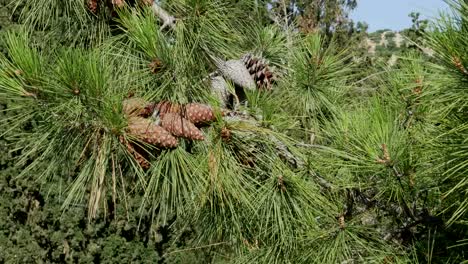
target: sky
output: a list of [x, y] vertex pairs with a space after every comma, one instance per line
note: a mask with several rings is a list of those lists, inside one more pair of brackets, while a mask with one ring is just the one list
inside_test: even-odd
[[421, 12], [422, 18], [429, 18], [437, 16], [438, 9], [447, 10], [447, 4], [442, 0], [358, 0], [358, 6], [351, 14], [351, 18], [356, 22], [363, 21], [369, 24], [369, 28], [368, 32], [372, 32], [381, 29], [389, 29], [397, 31], [411, 26], [411, 19], [408, 15], [413, 11]]

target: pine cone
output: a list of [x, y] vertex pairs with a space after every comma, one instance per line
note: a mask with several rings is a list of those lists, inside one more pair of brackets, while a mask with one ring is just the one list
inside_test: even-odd
[[152, 5], [154, 0], [141, 0], [142, 4], [144, 5], [151, 6]]
[[162, 118], [166, 115], [164, 114], [171, 113], [180, 114], [181, 112], [181, 107], [179, 104], [170, 102], [171, 101], [162, 101], [153, 106], [156, 108], [154, 109], [158, 111], [160, 117]]
[[142, 98], [134, 97], [136, 98], [125, 99], [123, 102], [123, 106], [122, 110], [125, 115], [130, 116], [139, 116], [144, 114], [145, 108], [148, 103], [143, 99]]
[[230, 80], [240, 87], [247, 89], [255, 89], [255, 84], [254, 80], [245, 66], [242, 60], [234, 60], [224, 61], [218, 58], [213, 58], [216, 65], [218, 69], [222, 74], [225, 78]]
[[142, 168], [147, 169], [150, 167], [150, 164], [145, 157], [136, 150], [132, 144], [127, 141], [121, 136], [120, 138], [120, 142], [125, 145], [128, 151], [134, 156], [135, 160], [139, 163]]
[[152, 116], [156, 110], [157, 103], [151, 102], [152, 103], [147, 103], [141, 111], [140, 114], [141, 117], [147, 118]]
[[123, 0], [112, 0], [113, 7], [114, 6], [120, 8], [124, 6], [125, 5], [125, 1]]
[[134, 147], [129, 144], [128, 143], [127, 148], [132, 155], [133, 155], [135, 159], [140, 165], [143, 169], [147, 169], [150, 167], [150, 163], [149, 162], [144, 156], [134, 149], [132, 148]]
[[190, 103], [184, 106], [183, 116], [191, 122], [195, 124], [201, 124], [210, 122], [216, 120], [216, 117], [211, 107], [207, 105], [198, 103]]
[[172, 148], [178, 146], [178, 140], [162, 127], [155, 124], [150, 120], [140, 117], [130, 117], [128, 124], [128, 132], [132, 135], [145, 142], [149, 144], [167, 148]]
[[227, 127], [223, 127], [221, 130], [221, 137], [225, 142], [229, 142], [231, 138], [231, 132]]
[[161, 125], [165, 130], [169, 131], [173, 135], [177, 137], [182, 137], [193, 140], [204, 140], [204, 137], [201, 131], [192, 123], [188, 120], [184, 118], [180, 115], [175, 113], [166, 113], [161, 119]]
[[153, 74], [158, 74], [156, 73], [160, 72], [163, 67], [163, 63], [160, 59], [156, 58], [154, 58], [148, 66]]
[[91, 13], [96, 14], [98, 11], [98, 0], [88, 0], [87, 2], [87, 6]]
[[274, 83], [274, 77], [273, 73], [270, 69], [265, 59], [258, 57], [254, 56], [251, 54], [247, 54], [242, 59], [246, 67], [259, 88], [259, 89], [272, 90], [272, 83]]
[[216, 96], [220, 103], [223, 108], [226, 108], [228, 104], [230, 95], [228, 84], [224, 78], [223, 76], [219, 76], [212, 74], [210, 77], [210, 85], [212, 93]]

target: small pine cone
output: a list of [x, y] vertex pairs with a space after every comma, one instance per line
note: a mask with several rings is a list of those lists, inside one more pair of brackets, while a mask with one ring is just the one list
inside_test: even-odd
[[121, 8], [125, 5], [125, 1], [123, 0], [112, 0], [113, 7], [114, 6], [120, 8]]
[[132, 154], [137, 162], [139, 163], [142, 168], [147, 169], [150, 167], [150, 164], [145, 157], [136, 150], [132, 144], [125, 140], [123, 136], [120, 136], [119, 139], [121, 143], [125, 145], [130, 154]]
[[338, 218], [339, 225], [340, 229], [343, 229], [341, 230], [345, 229], [346, 226], [345, 219], [344, 215], [340, 215]]
[[268, 63], [264, 58], [256, 57], [251, 54], [248, 54], [243, 57], [242, 61], [255, 81], [258, 87], [261, 89], [271, 90], [274, 82], [274, 77], [273, 73], [270, 69]]
[[98, 5], [98, 0], [88, 0], [87, 2], [87, 6], [90, 11], [94, 14], [96, 14], [98, 11], [99, 6]]
[[231, 137], [231, 132], [227, 127], [223, 127], [221, 130], [221, 138], [226, 142], [230, 141]]
[[5, 71], [5, 73], [8, 77], [12, 78], [17, 77], [21, 75], [23, 75], [24, 72], [22, 70], [18, 69], [17, 69], [13, 71]]
[[192, 123], [178, 114], [174, 113], [166, 113], [161, 119], [161, 125], [165, 130], [169, 131], [173, 135], [177, 137], [182, 137], [193, 140], [204, 140], [204, 137], [201, 131]]
[[183, 110], [184, 117], [194, 124], [202, 124], [217, 120], [213, 110], [210, 106], [204, 104], [194, 103], [190, 103], [186, 105], [185, 104], [184, 112]]
[[131, 98], [123, 100], [123, 106], [122, 110], [125, 115], [130, 116], [138, 116], [143, 115], [147, 103], [144, 99], [136, 97], [135, 98]]
[[177, 139], [162, 127], [155, 124], [150, 120], [140, 117], [130, 117], [128, 124], [128, 131], [130, 134], [147, 143], [150, 144], [166, 148], [170, 148], [177, 147], [178, 143]]
[[278, 186], [282, 192], [285, 192], [286, 191], [286, 187], [285, 185], [283, 176], [279, 176], [277, 182]]
[[[133, 149], [132, 151], [132, 149], [128, 149], [129, 151], [133, 155], [135, 159], [140, 165], [143, 169], [148, 169], [150, 166], [150, 164], [147, 159], [143, 157], [140, 153]], [[130, 146], [131, 148], [134, 148], [131, 145]], [[127, 146], [127, 148], [129, 148], [129, 146]]]
[[163, 67], [163, 63], [160, 59], [156, 58], [154, 58], [148, 65], [148, 66], [150, 70], [153, 74], [158, 74], [156, 73], [160, 72]]
[[151, 6], [153, 4], [154, 0], [141, 0], [141, 3], [144, 5]]
[[460, 58], [455, 56], [452, 59], [452, 60], [455, 65], [462, 73], [467, 74], [468, 74], [468, 71], [464, 66]]

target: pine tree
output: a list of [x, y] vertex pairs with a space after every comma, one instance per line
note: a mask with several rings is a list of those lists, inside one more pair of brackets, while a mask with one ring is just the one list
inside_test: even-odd
[[[156, 241], [154, 230], [169, 228], [173, 234], [173, 247], [189, 233], [190, 240], [181, 248], [161, 254], [162, 260], [191, 251], [201, 252], [198, 262], [227, 263], [412, 263], [431, 261], [432, 254], [460, 262], [464, 251], [451, 250], [446, 247], [463, 244], [448, 238], [455, 233], [460, 241], [466, 236], [466, 197], [454, 194], [466, 185], [466, 133], [465, 77], [463, 44], [467, 32], [449, 17], [438, 22], [440, 27], [426, 36], [436, 55], [431, 61], [419, 54], [409, 54], [396, 69], [389, 67], [380, 68], [372, 82], [353, 82], [357, 71], [348, 50], [339, 50], [334, 42], [317, 34], [301, 34], [290, 28], [265, 23], [268, 10], [254, 1], [188, 0], [162, 1], [41, 1], [16, 2], [24, 27], [6, 32], [4, 40], [7, 54], [0, 56], [0, 95], [12, 115], [0, 121], [14, 151], [20, 153], [17, 163], [21, 176], [43, 185], [53, 182], [66, 183], [63, 204], [65, 212], [86, 206], [88, 223], [128, 213], [128, 200], [139, 200], [140, 221], [153, 224], [145, 229], [150, 241]], [[379, 86], [366, 96], [355, 96], [360, 83]], [[468, 17], [465, 4], [454, 2], [453, 7], [462, 18]], [[444, 251], [433, 252], [440, 238]]]
[[[293, 238], [314, 223], [313, 217], [331, 218], [328, 223], [335, 222], [331, 211], [320, 208], [333, 208], [322, 194], [313, 192], [315, 184], [307, 179], [307, 175], [289, 162], [303, 163], [295, 141], [288, 136], [286, 129], [295, 125], [280, 109], [280, 104], [271, 105], [275, 95], [258, 88], [254, 77], [242, 61], [244, 55], [250, 53], [266, 57], [278, 74], [287, 69], [287, 58], [280, 55], [288, 53], [285, 33], [273, 27], [263, 27], [233, 4], [222, 1], [177, 1], [163, 4], [140, 2], [133, 6], [107, 5], [105, 1], [80, 4], [58, 2], [36, 5], [29, 2], [19, 3], [26, 28], [9, 32], [5, 40], [7, 55], [2, 57], [1, 95], [8, 100], [8, 108], [20, 113], [2, 122], [12, 128], [32, 126], [28, 131], [11, 134], [21, 154], [17, 165], [25, 168], [20, 175], [38, 175], [38, 182], [64, 177], [72, 183], [67, 187], [64, 210], [87, 202], [89, 221], [108, 213], [110, 200], [117, 207], [125, 205], [125, 196], [142, 194], [141, 213], [150, 212], [155, 226], [171, 223], [174, 230], [193, 229], [194, 246], [217, 245], [221, 252], [244, 254], [253, 245], [264, 248], [274, 244], [275, 250], [293, 253], [297, 242]], [[213, 73], [223, 80], [225, 93], [239, 101], [235, 105], [216, 97], [209, 86]], [[36, 32], [27, 32], [28, 27], [49, 35], [66, 35], [63, 39], [52, 38], [41, 44]], [[163, 110], [160, 102], [170, 102], [169, 112]], [[61, 23], [65, 18], [70, 26], [66, 31]], [[270, 258], [277, 253], [267, 253]]]
[[437, 116], [437, 128], [434, 132], [435, 139], [431, 142], [436, 168], [441, 172], [440, 186], [442, 193], [443, 205], [447, 207], [446, 215], [451, 216], [447, 221], [448, 226], [466, 227], [466, 221], [468, 210], [466, 194], [467, 154], [467, 109], [466, 101], [467, 95], [465, 86], [468, 73], [466, 69], [466, 57], [464, 49], [468, 29], [465, 25], [468, 14], [468, 4], [464, 1], [447, 1], [452, 10], [452, 14], [443, 14], [436, 22], [433, 33], [428, 36], [428, 40], [433, 51], [437, 64], [433, 67], [436, 74], [432, 80], [434, 101], [432, 105]]
[[350, 192], [344, 220], [359, 220], [361, 228], [367, 224], [380, 226], [373, 231], [389, 246], [401, 247], [398, 252], [408, 252], [399, 256], [386, 257], [384, 261], [423, 262], [464, 262], [467, 236], [466, 219], [466, 199], [464, 190], [466, 174], [466, 120], [465, 75], [463, 53], [466, 37], [462, 24], [467, 16], [467, 5], [462, 1], [450, 1], [452, 13], [443, 15], [432, 24], [432, 29], [425, 32], [424, 41], [417, 45], [428, 45], [434, 55], [430, 57], [420, 52], [412, 52], [403, 56], [397, 66], [385, 66], [374, 74], [375, 80], [367, 84], [378, 88], [365, 97], [342, 104], [335, 118], [325, 124], [324, 132], [328, 148], [316, 154], [315, 168], [331, 185]]

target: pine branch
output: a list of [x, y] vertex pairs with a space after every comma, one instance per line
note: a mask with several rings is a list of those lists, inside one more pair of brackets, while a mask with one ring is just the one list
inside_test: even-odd
[[274, 136], [270, 136], [270, 139], [274, 142], [276, 146], [276, 150], [277, 150], [281, 158], [282, 158], [288, 162], [288, 163], [297, 168], [301, 168], [305, 166], [303, 160], [293, 154], [285, 144]]
[[[288, 147], [285, 143], [272, 134], [268, 134], [268, 138], [275, 146], [276, 151], [277, 151], [279, 156], [285, 161], [292, 166], [296, 168], [304, 168], [304, 162], [302, 158], [294, 154]], [[243, 122], [247, 123], [253, 127], [261, 127], [261, 123], [257, 119], [251, 115], [246, 113], [242, 113], [234, 111], [224, 117], [223, 116], [223, 120], [229, 122]]]
[[157, 16], [162, 20], [163, 24], [161, 28], [161, 30], [166, 29], [164, 28], [168, 27], [172, 30], [176, 29], [175, 28], [176, 22], [176, 18], [163, 9], [156, 1], [153, 1], [153, 3], [151, 7], [156, 16]]

